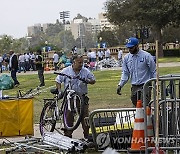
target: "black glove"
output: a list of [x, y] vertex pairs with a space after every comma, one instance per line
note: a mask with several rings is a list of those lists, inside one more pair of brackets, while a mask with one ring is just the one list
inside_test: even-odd
[[121, 95], [121, 87], [122, 86], [118, 85], [117, 90], [117, 94], [120, 95]]

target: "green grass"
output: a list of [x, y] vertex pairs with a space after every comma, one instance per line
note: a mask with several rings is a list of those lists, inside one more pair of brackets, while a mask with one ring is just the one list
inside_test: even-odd
[[158, 62], [162, 63], [175, 62], [180, 62], [180, 57], [163, 57], [165, 58], [160, 58], [159, 57]]
[[[121, 71], [119, 70], [112, 70], [110, 71], [95, 71], [93, 72], [96, 78], [96, 83], [93, 85], [89, 85], [89, 91], [90, 103], [89, 101], [90, 107], [90, 111], [101, 108], [112, 108], [131, 107], [132, 105], [130, 99], [130, 83], [128, 83], [123, 87], [122, 91], [122, 95], [117, 95], [116, 92], [117, 85], [119, 81], [121, 75]], [[3, 91], [3, 95], [16, 96], [18, 92], [16, 91], [21, 90], [25, 92], [32, 88], [36, 88], [39, 84], [39, 80], [37, 74], [29, 75], [19, 75], [18, 73], [18, 79], [20, 82], [20, 86], [13, 89]], [[49, 90], [48, 90], [34, 97], [34, 122], [37, 123], [39, 122], [39, 118], [43, 105], [43, 98], [52, 98], [53, 96], [54, 95], [50, 94]], [[172, 68], [160, 68], [160, 75], [171, 74], [176, 74], [180, 73], [180, 67], [174, 67]], [[45, 88], [55, 85], [55, 79], [56, 75], [52, 74], [45, 74], [45, 84], [46, 84]]]

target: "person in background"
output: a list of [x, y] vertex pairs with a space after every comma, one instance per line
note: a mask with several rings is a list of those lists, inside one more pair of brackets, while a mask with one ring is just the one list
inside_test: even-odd
[[119, 65], [121, 68], [122, 64], [123, 56], [123, 52], [121, 48], [119, 48], [118, 53], [118, 59]]
[[30, 69], [34, 71], [36, 70], [34, 62], [35, 62], [35, 55], [31, 50], [29, 57], [30, 55], [30, 61], [29, 59], [30, 65]]
[[29, 71], [30, 67], [30, 57], [29, 53], [24, 53], [25, 61], [25, 65], [26, 71]]
[[77, 54], [77, 46], [74, 46], [72, 49], [72, 55]]
[[[86, 125], [84, 119], [84, 118], [89, 116], [89, 106], [88, 101], [89, 99], [87, 95], [88, 94], [88, 90], [87, 83], [88, 83], [90, 84], [94, 84], [95, 82], [95, 78], [94, 76], [87, 68], [83, 67], [83, 62], [84, 60], [82, 55], [74, 55], [72, 59], [73, 60], [73, 64], [72, 65], [65, 68], [61, 71], [61, 73], [66, 74], [73, 77], [78, 76], [81, 78], [86, 80], [86, 83], [83, 82], [77, 79], [73, 79], [72, 82], [72, 89], [81, 94], [83, 98], [85, 101], [82, 120], [81, 122], [83, 130], [84, 138], [87, 139], [88, 139], [89, 133], [89, 126]], [[59, 96], [61, 96], [61, 84], [64, 83], [64, 87], [66, 87], [68, 83], [68, 79], [66, 76], [62, 76], [58, 75], [55, 80], [56, 82], [56, 86], [59, 92]], [[73, 137], [72, 136], [73, 131], [64, 130], [64, 135], [69, 137]], [[72, 113], [69, 113], [68, 118], [69, 119], [68, 123], [73, 123], [73, 118], [71, 114]]]
[[98, 49], [97, 55], [98, 57], [98, 61], [99, 61], [103, 60], [103, 54], [101, 49]]
[[2, 67], [3, 59], [1, 53], [0, 55], [0, 71], [2, 74]]
[[91, 61], [91, 52], [92, 52], [90, 48], [87, 53], [88, 63], [92, 62]]
[[58, 56], [57, 52], [54, 52], [53, 58], [53, 62], [55, 70], [55, 71], [58, 70], [58, 66], [57, 65], [59, 61], [59, 54]]
[[9, 54], [10, 56], [9, 64], [9, 68], [11, 72], [11, 76], [14, 82], [14, 86], [16, 87], [20, 84], [18, 80], [17, 79], [16, 74], [18, 70], [18, 60], [17, 56], [14, 52], [13, 50], [10, 50]]
[[96, 51], [94, 50], [90, 52], [91, 63], [92, 62], [96, 62]]
[[[150, 79], [156, 77], [156, 66], [152, 56], [151, 55], [151, 54], [143, 50], [139, 49], [138, 45], [139, 43], [138, 39], [134, 37], [130, 37], [127, 42], [126, 46], [129, 50], [129, 53], [125, 55], [123, 62], [122, 68], [122, 72], [121, 79], [118, 85], [117, 92], [117, 94], [121, 95], [121, 91], [122, 87], [126, 84], [129, 79], [131, 80], [131, 86], [132, 84], [131, 91], [131, 100], [134, 106], [136, 106], [137, 100], [137, 99], [141, 99], [142, 101], [142, 91], [144, 83]], [[149, 97], [151, 96], [146, 96]]]
[[110, 59], [110, 50], [107, 48], [105, 51], [105, 59], [108, 60]]
[[37, 51], [36, 59], [35, 60], [36, 68], [38, 72], [38, 75], [40, 83], [39, 87], [45, 86], [44, 77], [44, 63], [43, 59], [42, 52], [39, 48]]
[[3, 56], [4, 66], [5, 64], [5, 70], [8, 71], [9, 69], [9, 54], [6, 54], [6, 52]]
[[25, 63], [25, 59], [24, 54], [20, 54], [19, 57], [19, 71], [20, 73], [22, 68], [25, 74], [26, 72]]

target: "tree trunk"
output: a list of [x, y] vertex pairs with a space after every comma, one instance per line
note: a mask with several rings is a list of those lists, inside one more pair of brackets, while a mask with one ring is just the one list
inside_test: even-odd
[[158, 42], [158, 48], [159, 54], [158, 52], [159, 57], [164, 57], [163, 50], [162, 37], [161, 28], [160, 27], [156, 27], [154, 28], [155, 32], [155, 39], [158, 40], [159, 44]]

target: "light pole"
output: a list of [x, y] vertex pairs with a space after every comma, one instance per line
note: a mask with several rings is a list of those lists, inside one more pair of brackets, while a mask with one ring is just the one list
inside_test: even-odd
[[64, 42], [63, 40], [64, 46], [64, 51], [66, 51], [66, 43], [65, 30], [65, 19], [70, 17], [70, 14], [69, 16], [70, 12], [68, 11], [63, 11], [61, 12], [60, 13], [60, 19], [64, 20], [63, 21], [64, 27]]
[[28, 50], [30, 50], [30, 48], [31, 42], [29, 41], [33, 38], [30, 36], [25, 37], [27, 38], [28, 42]]

